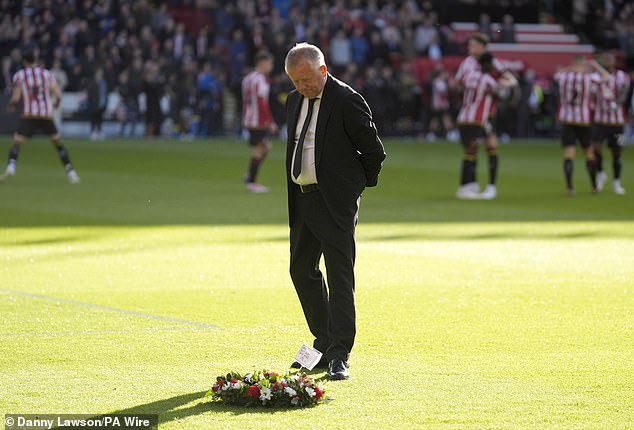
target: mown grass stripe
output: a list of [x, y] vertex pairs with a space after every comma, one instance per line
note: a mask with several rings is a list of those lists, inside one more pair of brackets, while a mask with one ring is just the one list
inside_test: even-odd
[[144, 318], [181, 324], [209, 329], [217, 330], [221, 328], [215, 325], [202, 322], [194, 321], [158, 315], [155, 315], [141, 312], [101, 305], [54, 297], [14, 290], [0, 289], [0, 293], [43, 300], [51, 301], [96, 309], [103, 311], [119, 313], [125, 315], [136, 316]]

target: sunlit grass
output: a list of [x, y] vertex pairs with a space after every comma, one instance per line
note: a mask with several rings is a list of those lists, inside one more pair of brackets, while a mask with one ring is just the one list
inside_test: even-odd
[[51, 149], [36, 141], [25, 149], [16, 178], [0, 187], [0, 411], [7, 413], [159, 413], [162, 429], [253, 428], [627, 428], [633, 425], [634, 345], [634, 227], [632, 198], [583, 194], [585, 171], [577, 169], [579, 197], [564, 198], [557, 145], [528, 144], [504, 147], [499, 199], [491, 202], [460, 202], [453, 199], [459, 151], [455, 146], [388, 144], [388, 159], [380, 187], [365, 194], [358, 231], [357, 288], [358, 337], [351, 359], [351, 380], [326, 384], [335, 402], [300, 411], [245, 410], [214, 404], [202, 397], [217, 373], [257, 368], [286, 369], [302, 342], [312, 340], [288, 275], [288, 248], [281, 144], [263, 169], [262, 180], [274, 190], [265, 196], [247, 195], [239, 182], [248, 150], [239, 142], [181, 144], [165, 142], [68, 143], [84, 182], [78, 187], [68, 186]]

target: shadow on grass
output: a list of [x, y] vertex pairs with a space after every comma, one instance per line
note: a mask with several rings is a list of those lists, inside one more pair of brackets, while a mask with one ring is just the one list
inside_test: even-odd
[[54, 245], [62, 243], [76, 242], [84, 241], [91, 238], [88, 236], [67, 236], [65, 237], [43, 238], [37, 239], [17, 241], [2, 243], [3, 246], [22, 246], [45, 245]]
[[[207, 391], [199, 391], [180, 395], [110, 412], [109, 414], [124, 414], [129, 415], [152, 414], [158, 414], [159, 418], [159, 424], [162, 424], [187, 418], [193, 416], [209, 413], [219, 414], [222, 413], [229, 413], [234, 415], [238, 415], [258, 413], [265, 413], [272, 414], [280, 412], [286, 412], [290, 409], [281, 408], [245, 407], [227, 405], [221, 402], [213, 401], [211, 396], [205, 397]], [[314, 369], [311, 371], [305, 371], [305, 373], [313, 377], [316, 382], [323, 382], [328, 379], [324, 369]]]
[[[198, 392], [178, 395], [173, 397], [110, 412], [108, 415], [121, 414], [130, 415], [153, 414], [158, 414], [159, 418], [159, 425], [178, 420], [185, 419], [189, 417], [209, 413], [229, 413], [234, 415], [238, 415], [258, 413], [259, 414], [264, 413], [273, 414], [281, 412], [286, 412], [290, 409], [278, 408], [248, 407], [230, 406], [217, 401], [212, 401], [211, 397], [205, 397], [206, 391], [200, 391]], [[325, 375], [315, 380], [320, 381], [325, 379]]]
[[[603, 238], [607, 236], [604, 233], [595, 231], [579, 231], [575, 232], [554, 232], [551, 234], [527, 232], [510, 232], [490, 233], [468, 234], [434, 234], [433, 232], [429, 234], [424, 234], [414, 233], [410, 235], [374, 235], [360, 238], [361, 241], [371, 242], [394, 241], [408, 241], [421, 240], [434, 241], [457, 240], [464, 240], [468, 241], [477, 240], [528, 239], [542, 240], [543, 239], [577, 239], [599, 237]], [[619, 235], [615, 234], [616, 237], [624, 237], [623, 235]], [[457, 233], [461, 230], [456, 229]]]

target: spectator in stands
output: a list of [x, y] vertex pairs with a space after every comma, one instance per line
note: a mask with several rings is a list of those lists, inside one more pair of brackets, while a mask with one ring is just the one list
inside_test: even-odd
[[[51, 73], [55, 79], [60, 90], [63, 93], [66, 88], [68, 84], [68, 77], [65, 71], [62, 67], [61, 60], [57, 59], [53, 63], [53, 67], [50, 69]], [[62, 116], [61, 107], [53, 110], [53, 119], [58, 129], [61, 129], [61, 124]]]
[[221, 90], [220, 85], [213, 73], [210, 62], [205, 62], [203, 69], [199, 75], [197, 81], [198, 95], [198, 109], [200, 120], [197, 135], [202, 136], [209, 136], [215, 134], [220, 126], [221, 112]]
[[515, 29], [514, 20], [512, 16], [508, 14], [503, 16], [503, 20], [498, 36], [497, 41], [500, 43], [515, 43], [516, 41]]
[[165, 78], [160, 72], [157, 64], [149, 61], [145, 67], [144, 81], [142, 87], [146, 97], [146, 103], [145, 122], [146, 126], [145, 133], [147, 137], [161, 136], [161, 128], [163, 121], [163, 113], [161, 107], [161, 100], [164, 94], [165, 88]]
[[68, 73], [68, 82], [67, 91], [76, 92], [80, 91], [84, 88], [85, 84], [85, 80], [84, 75], [82, 69], [82, 65], [79, 63], [75, 63], [70, 69]]
[[182, 139], [192, 139], [198, 130], [193, 128], [195, 123], [194, 119], [197, 112], [197, 75], [198, 71], [197, 64], [194, 59], [188, 59], [178, 75], [172, 75], [178, 77], [170, 85], [170, 89], [172, 93], [170, 98], [171, 104], [171, 114], [177, 126], [177, 129]]
[[228, 48], [228, 57], [229, 61], [228, 76], [228, 83], [232, 92], [236, 99], [240, 99], [240, 86], [247, 63], [247, 58], [249, 58], [249, 52], [248, 47], [244, 39], [244, 32], [240, 29], [235, 29], [232, 34], [231, 41]]
[[91, 140], [100, 140], [104, 138], [104, 135], [102, 129], [103, 117], [107, 107], [109, 89], [102, 67], [97, 67], [94, 72], [94, 76], [87, 81], [86, 95], [90, 120], [90, 136]]
[[353, 34], [350, 39], [352, 61], [353, 61], [359, 66], [364, 66], [366, 62], [367, 55], [369, 50], [369, 46], [368, 41], [364, 34], [364, 31], [362, 27], [355, 27]]
[[625, 59], [626, 66], [629, 70], [634, 68], [634, 16], [628, 19], [626, 26], [626, 31], [622, 38], [623, 42], [623, 48]]
[[361, 92], [373, 113], [373, 117], [377, 128], [380, 134], [383, 134], [383, 131], [386, 127], [386, 112], [382, 97], [383, 97], [383, 89], [384, 83], [375, 66], [371, 66], [366, 69], [366, 78]]
[[528, 69], [523, 74], [519, 82], [519, 93], [520, 91], [517, 113], [517, 124], [516, 128], [518, 136], [527, 137], [532, 137], [534, 134], [534, 130], [532, 118], [538, 111], [540, 105], [535, 88], [535, 71], [532, 69]]
[[402, 55], [403, 60], [410, 60], [416, 57], [416, 48], [415, 35], [414, 30], [410, 27], [405, 27], [402, 31], [401, 45], [401, 49]]
[[[68, 91], [83, 91], [96, 63], [102, 65], [110, 89], [119, 84], [119, 73], [128, 70], [128, 80], [146, 75], [133, 73], [129, 68], [137, 56], [158, 65], [165, 81], [173, 74], [181, 77], [191, 58], [197, 59], [191, 92], [197, 92], [197, 74], [205, 61], [210, 61], [219, 84], [230, 88], [237, 103], [234, 114], [240, 111], [239, 85], [252, 55], [262, 50], [272, 51], [276, 57], [274, 79], [283, 72], [282, 58], [297, 40], [306, 40], [321, 46], [334, 68], [345, 74], [348, 64], [354, 61], [361, 69], [374, 64], [379, 71], [386, 65], [392, 65], [397, 82], [403, 82], [398, 73], [402, 63], [420, 56], [436, 60], [461, 53], [464, 42], [450, 27], [452, 2], [425, 0], [380, 0], [314, 1], [265, 0], [232, 2], [181, 0], [140, 0], [128, 1], [92, 0], [83, 2], [56, 0], [23, 2], [0, 0], [3, 12], [0, 18], [0, 53], [3, 58], [3, 76], [14, 74], [20, 65], [19, 53], [11, 62], [5, 58], [20, 45], [37, 42], [49, 67], [58, 59], [69, 78]], [[602, 43], [619, 43], [630, 68], [634, 62], [634, 5], [621, 1], [588, 2], [591, 7], [585, 12], [583, 29], [597, 17], [604, 17], [586, 34]], [[500, 31], [492, 36], [496, 42], [511, 43], [514, 39], [513, 17], [504, 16]], [[181, 100], [169, 102], [172, 110], [187, 109], [189, 96], [180, 97], [173, 92], [175, 86], [182, 89], [181, 80], [176, 80], [167, 95]], [[482, 32], [491, 35], [491, 24], [488, 16], [481, 17]], [[349, 44], [338, 45], [339, 36], [332, 37], [338, 29], [346, 33]], [[181, 114], [172, 111], [170, 115], [175, 121]], [[0, 89], [7, 87], [6, 77], [0, 83]], [[187, 14], [173, 13], [188, 8]], [[614, 35], [607, 35], [613, 27]]]
[[119, 75], [118, 90], [122, 105], [122, 115], [119, 135], [122, 137], [126, 136], [126, 130], [129, 126], [130, 129], [127, 135], [131, 137], [135, 135], [136, 125], [139, 118], [139, 110], [138, 97], [141, 91], [140, 86], [141, 82], [138, 78], [134, 76], [134, 71], [131, 72], [126, 69]]
[[11, 74], [10, 70], [11, 66], [11, 57], [2, 57], [2, 76], [0, 79], [0, 92], [3, 93], [7, 91], [11, 88]]
[[[399, 95], [398, 97], [399, 111], [401, 118], [401, 123], [398, 128], [406, 132], [413, 132], [420, 123], [421, 87], [412, 69], [412, 62], [406, 59], [402, 64], [398, 77], [399, 81], [398, 86]], [[345, 82], [352, 82], [348, 80]]]
[[337, 75], [344, 71], [346, 65], [352, 61], [352, 49], [350, 40], [343, 29], [339, 29], [332, 38], [330, 42], [330, 63], [333, 69], [334, 74]]
[[381, 97], [385, 119], [383, 126], [384, 132], [387, 134], [393, 134], [397, 120], [400, 114], [398, 102], [398, 94], [399, 83], [394, 74], [394, 68], [390, 65], [384, 65], [381, 71], [381, 79], [382, 83], [380, 95]]
[[438, 40], [438, 32], [434, 25], [433, 16], [428, 16], [423, 19], [423, 22], [416, 27], [415, 36], [415, 44], [416, 50], [419, 55], [427, 55], [428, 49], [434, 39]]
[[204, 27], [200, 29], [195, 41], [195, 46], [196, 58], [199, 60], [204, 60], [207, 56], [208, 52], [209, 40], [208, 28]]
[[441, 137], [453, 130], [454, 127], [450, 112], [449, 93], [449, 74], [440, 62], [434, 69], [430, 76], [430, 114], [429, 114], [426, 139], [429, 141], [435, 141], [437, 137]]
[[428, 48], [428, 57], [432, 60], [436, 61], [440, 61], [442, 58], [442, 53], [440, 45], [439, 37], [436, 35], [434, 35]]
[[487, 36], [489, 40], [491, 40], [493, 35], [492, 32], [490, 16], [486, 13], [482, 13], [479, 18], [478, 26], [479, 30], [478, 28], [479, 33], [483, 34]]
[[387, 47], [382, 39], [380, 32], [373, 30], [370, 35], [370, 48], [367, 57], [367, 64], [372, 65], [379, 63], [386, 64], [389, 62], [389, 53]]
[[185, 48], [188, 42], [187, 36], [185, 32], [185, 26], [182, 22], [176, 25], [176, 33], [173, 39], [174, 46], [173, 57], [180, 60], [183, 57]]

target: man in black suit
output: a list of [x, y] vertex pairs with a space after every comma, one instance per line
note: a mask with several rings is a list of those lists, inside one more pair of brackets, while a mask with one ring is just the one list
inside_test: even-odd
[[[323, 54], [318, 47], [305, 43], [296, 44], [288, 53], [285, 62], [286, 71], [296, 90], [289, 94], [286, 105], [288, 132], [286, 167], [287, 174], [290, 235], [290, 272], [310, 330], [315, 337], [314, 347], [325, 354], [321, 366], [328, 364], [328, 376], [332, 379], [345, 379], [349, 377], [347, 362], [356, 334], [354, 294], [355, 233], [360, 197], [365, 187], [376, 186], [382, 163], [386, 156], [383, 145], [377, 134], [370, 110], [362, 96], [349, 86], [328, 73]], [[323, 254], [327, 271], [328, 288], [319, 267], [319, 262]]]

